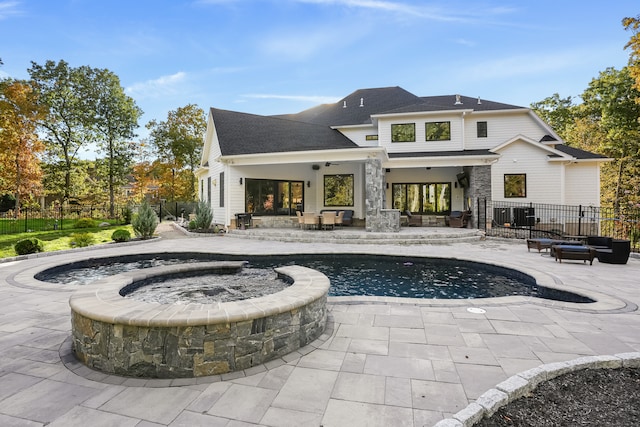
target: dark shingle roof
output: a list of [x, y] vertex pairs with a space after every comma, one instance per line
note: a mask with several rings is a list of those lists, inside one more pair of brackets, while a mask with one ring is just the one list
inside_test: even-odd
[[288, 119], [331, 126], [367, 124], [371, 123], [371, 115], [395, 109], [408, 104], [412, 105], [420, 102], [420, 98], [397, 86], [383, 88], [361, 89], [352, 93], [334, 104], [324, 104], [295, 114], [280, 116]]
[[572, 147], [562, 144], [557, 144], [553, 147], [557, 150], [570, 155], [578, 159], [606, 159], [607, 157], [599, 154], [590, 152], [580, 149]]
[[393, 159], [404, 158], [427, 157], [435, 157], [458, 156], [498, 156], [497, 154], [487, 149], [481, 149], [477, 150], [446, 151], [418, 152], [413, 152], [391, 153], [388, 154], [389, 158], [395, 158]]
[[[423, 97], [419, 97], [397, 86], [383, 88], [361, 89], [354, 92], [334, 104], [325, 104], [294, 114], [279, 116], [286, 119], [333, 126], [367, 124], [371, 123], [371, 115], [390, 113], [424, 112], [437, 111], [466, 110], [471, 109], [477, 111], [483, 111], [513, 109], [522, 109], [522, 107], [485, 100], [478, 104], [478, 98], [452, 95]], [[458, 98], [461, 103], [456, 105]]]
[[306, 151], [330, 149], [357, 148], [356, 144], [337, 131], [325, 126], [287, 120], [280, 118], [262, 116], [211, 108], [211, 112], [214, 121], [222, 155], [235, 155], [265, 153]]

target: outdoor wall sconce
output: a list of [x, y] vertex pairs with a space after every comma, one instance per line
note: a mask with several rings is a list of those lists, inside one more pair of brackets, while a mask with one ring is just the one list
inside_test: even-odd
[[387, 181], [386, 185], [386, 189], [389, 189], [389, 184]]
[[311, 185], [310, 181], [307, 181], [307, 186], [309, 189]]
[[313, 164], [312, 166], [312, 170], [318, 170], [320, 169], [320, 165], [316, 164]]
[[242, 185], [243, 183], [243, 179], [241, 176], [239, 179], [239, 184]]
[[326, 162], [325, 165], [325, 167], [327, 167], [331, 166], [331, 163], [330, 162]]

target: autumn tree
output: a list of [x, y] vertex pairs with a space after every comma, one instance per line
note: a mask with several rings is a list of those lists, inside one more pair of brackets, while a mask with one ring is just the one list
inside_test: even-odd
[[0, 82], [0, 187], [0, 193], [12, 193], [15, 198], [15, 210], [17, 215], [20, 208], [22, 200], [25, 195], [33, 196], [40, 192], [41, 188], [40, 182], [42, 174], [39, 156], [44, 147], [36, 132], [36, 123], [44, 117], [44, 111], [38, 106], [37, 95], [29, 84], [24, 81], [7, 79]]
[[[171, 183], [172, 187], [171, 198], [176, 201], [179, 192], [188, 200], [196, 200], [196, 183], [195, 170], [199, 166], [202, 149], [203, 136], [206, 129], [206, 118], [203, 110], [192, 103], [188, 105], [169, 112], [166, 122], [153, 120], [146, 125], [150, 132], [150, 140], [157, 148], [161, 158], [172, 167]], [[185, 174], [188, 179], [186, 181], [187, 187], [176, 187], [185, 183]]]
[[[634, 87], [636, 91], [640, 92], [640, 14], [636, 17], [627, 17], [622, 20], [622, 23], [625, 29], [632, 32], [632, 35], [629, 41], [625, 46], [625, 49], [630, 49], [630, 53], [629, 64], [628, 64], [630, 76], [634, 79]], [[636, 102], [640, 104], [640, 97], [636, 98]]]

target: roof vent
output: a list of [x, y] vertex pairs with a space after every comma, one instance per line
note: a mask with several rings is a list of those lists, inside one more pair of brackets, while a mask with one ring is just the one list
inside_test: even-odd
[[364, 107], [364, 98], [360, 98], [360, 103], [359, 107]]
[[345, 101], [347, 100], [343, 101], [343, 108], [347, 108], [347, 101]]
[[454, 106], [455, 105], [461, 105], [463, 104], [461, 100], [461, 97], [459, 94], [455, 95], [456, 99]]
[[477, 102], [478, 105], [481, 105], [482, 103], [480, 97], [478, 97]]

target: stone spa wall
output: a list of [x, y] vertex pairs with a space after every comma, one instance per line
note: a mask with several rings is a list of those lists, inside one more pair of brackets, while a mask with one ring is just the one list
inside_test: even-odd
[[117, 275], [101, 280], [74, 293], [71, 298], [73, 345], [76, 357], [89, 367], [107, 373], [125, 376], [155, 378], [178, 378], [208, 376], [246, 369], [287, 354], [310, 343], [323, 333], [327, 318], [326, 301], [329, 288], [329, 279], [318, 271], [299, 266], [277, 267], [276, 273], [292, 280], [293, 284], [283, 291], [262, 297], [239, 301], [211, 304], [162, 304], [142, 302], [122, 297], [119, 290], [142, 278], [197, 269], [232, 268], [231, 261], [151, 268]]

